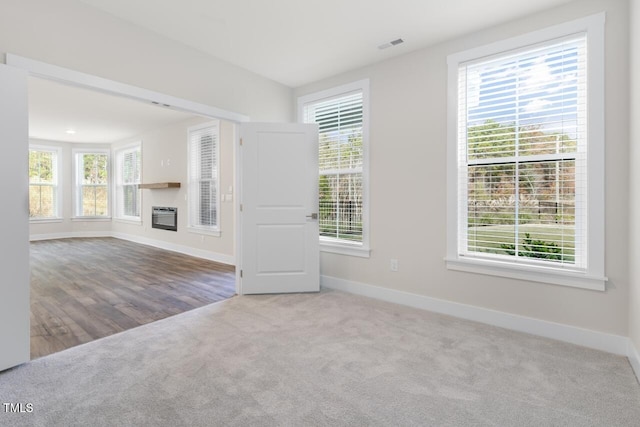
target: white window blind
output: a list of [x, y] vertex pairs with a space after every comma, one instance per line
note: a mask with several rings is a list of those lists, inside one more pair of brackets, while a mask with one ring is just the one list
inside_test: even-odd
[[58, 176], [58, 150], [36, 147], [29, 149], [29, 215], [31, 219], [40, 219], [55, 218], [59, 217]]
[[319, 129], [319, 220], [320, 236], [327, 239], [357, 243], [362, 243], [363, 237], [363, 91], [358, 91], [304, 105], [304, 123], [318, 123]]
[[75, 152], [76, 180], [76, 192], [75, 217], [108, 217], [109, 213], [109, 154], [105, 152], [90, 151], [92, 152]]
[[587, 227], [587, 80], [586, 34], [582, 33], [487, 58], [460, 64], [458, 70], [458, 196], [459, 254], [468, 257], [491, 257], [525, 264], [548, 263], [565, 268], [582, 269], [586, 267]]
[[189, 226], [195, 228], [217, 230], [219, 225], [218, 206], [219, 182], [219, 126], [217, 121], [201, 126], [189, 128]]
[[141, 181], [141, 148], [139, 144], [138, 145], [120, 150], [116, 154], [117, 169], [116, 204], [117, 217], [125, 219], [140, 219], [141, 199], [141, 192], [138, 186]]

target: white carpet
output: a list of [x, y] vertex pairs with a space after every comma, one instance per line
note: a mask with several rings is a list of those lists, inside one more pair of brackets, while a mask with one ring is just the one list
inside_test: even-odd
[[33, 404], [32, 413], [6, 413], [0, 405], [0, 426], [263, 426], [347, 425], [398, 426], [640, 426], [640, 388], [626, 358], [524, 334], [335, 291], [324, 291], [318, 294], [237, 297], [61, 352], [0, 373], [0, 402]]

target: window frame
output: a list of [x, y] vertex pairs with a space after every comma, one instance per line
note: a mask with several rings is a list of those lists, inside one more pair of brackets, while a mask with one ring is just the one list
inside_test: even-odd
[[[29, 152], [34, 151], [43, 152], [43, 151], [55, 153], [55, 164], [53, 165], [55, 182], [52, 186], [55, 187], [55, 215], [50, 217], [29, 217], [30, 222], [36, 223], [53, 222], [58, 222], [62, 221], [62, 204], [63, 202], [62, 187], [60, 183], [60, 174], [62, 170], [63, 161], [62, 160], [62, 148], [63, 147], [38, 143], [29, 143]], [[29, 187], [33, 184], [29, 183]]]
[[[74, 189], [73, 194], [73, 213], [72, 220], [95, 221], [111, 220], [111, 213], [112, 203], [111, 196], [112, 190], [111, 175], [111, 150], [108, 148], [94, 148], [88, 147], [86, 148], [74, 148], [72, 151], [74, 181], [73, 182]], [[83, 169], [79, 167], [80, 157], [85, 154], [103, 154], [107, 156], [107, 164], [105, 168], [108, 174], [106, 182], [107, 192], [107, 207], [105, 215], [81, 215], [82, 210], [81, 205], [82, 198], [81, 193], [83, 187], [81, 174]]]
[[321, 252], [325, 252], [366, 258], [370, 258], [370, 204], [369, 189], [370, 185], [369, 172], [369, 153], [370, 149], [369, 138], [369, 132], [370, 116], [369, 112], [370, 98], [369, 79], [363, 79], [349, 83], [298, 97], [297, 104], [297, 119], [298, 123], [304, 123], [304, 111], [306, 106], [319, 103], [332, 98], [337, 98], [357, 92], [362, 92], [362, 145], [363, 149], [362, 170], [362, 242], [355, 242], [344, 239], [338, 239], [319, 236]]
[[[220, 121], [216, 119], [192, 126], [188, 127], [187, 132], [187, 176], [188, 180], [187, 211], [187, 231], [194, 233], [208, 235], [219, 237], [221, 235], [220, 214], [221, 207], [220, 186]], [[192, 176], [193, 166], [191, 162], [192, 150], [192, 144], [191, 137], [193, 132], [200, 131], [207, 128], [213, 128], [215, 137], [214, 142], [215, 145], [214, 150], [216, 166], [216, 175], [215, 179], [216, 189], [215, 205], [216, 209], [216, 226], [211, 226], [201, 225], [192, 223], [194, 205], [193, 204], [193, 190], [192, 186], [195, 181]], [[199, 175], [196, 182], [200, 182], [201, 178]], [[199, 153], [198, 159], [201, 157]]]
[[[605, 12], [590, 16], [450, 55], [448, 57], [447, 165], [447, 244], [445, 261], [447, 269], [483, 274], [604, 291], [606, 286], [604, 247], [605, 241], [605, 197], [604, 190], [605, 180], [604, 167], [605, 145], [604, 96], [604, 46]], [[458, 153], [458, 67], [462, 63], [501, 54], [569, 36], [578, 33], [587, 33], [587, 115], [589, 119], [587, 125], [587, 182], [586, 197], [588, 201], [586, 210], [587, 226], [586, 249], [586, 265], [584, 269], [569, 270], [556, 267], [550, 263], [528, 264], [516, 263], [502, 259], [472, 258], [462, 256], [459, 249], [460, 217]]]
[[[137, 189], [138, 194], [139, 214], [138, 216], [125, 215], [119, 201], [121, 195], [120, 192], [125, 185], [137, 185], [141, 184], [142, 170], [142, 141], [138, 141], [133, 143], [121, 146], [114, 149], [113, 158], [115, 159], [113, 177], [114, 198], [113, 199], [114, 213], [113, 218], [119, 221], [130, 222], [140, 224], [142, 221], [142, 192], [139, 187]], [[140, 163], [140, 178], [137, 182], [126, 184], [122, 183], [124, 170], [122, 168], [124, 164], [123, 161], [127, 152], [137, 151]]]

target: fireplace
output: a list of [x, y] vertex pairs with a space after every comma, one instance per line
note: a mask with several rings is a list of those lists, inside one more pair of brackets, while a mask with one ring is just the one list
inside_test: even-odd
[[153, 206], [152, 209], [152, 228], [156, 228], [161, 229], [172, 231], [177, 231], [177, 208], [173, 207], [165, 207]]

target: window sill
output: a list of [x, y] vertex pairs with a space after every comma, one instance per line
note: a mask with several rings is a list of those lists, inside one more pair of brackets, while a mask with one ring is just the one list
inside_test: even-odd
[[459, 258], [455, 259], [447, 258], [445, 260], [447, 269], [452, 270], [524, 280], [600, 291], [605, 291], [607, 278], [601, 277], [590, 276], [585, 273], [571, 271], [567, 271], [549, 267], [528, 266], [510, 264], [505, 262], [481, 259], [475, 259]]
[[193, 227], [187, 227], [187, 231], [191, 233], [197, 234], [206, 235], [217, 237], [221, 237], [221, 230], [211, 230]]
[[89, 222], [109, 222], [112, 220], [111, 217], [74, 217], [70, 219], [72, 220], [70, 221], [78, 222], [82, 221]]
[[358, 245], [352, 245], [345, 243], [333, 243], [322, 241], [320, 241], [320, 251], [323, 252], [357, 257], [366, 258], [370, 258], [371, 250], [367, 247], [362, 246]]
[[142, 226], [142, 222], [141, 219], [136, 219], [118, 218], [114, 218], [113, 221], [115, 222], [127, 224]]
[[64, 221], [64, 219], [55, 217], [56, 218], [30, 218], [29, 220], [31, 224], [35, 224], [54, 223], [60, 223]]

